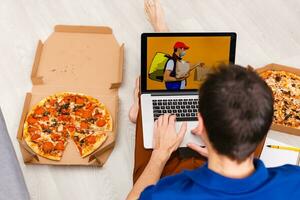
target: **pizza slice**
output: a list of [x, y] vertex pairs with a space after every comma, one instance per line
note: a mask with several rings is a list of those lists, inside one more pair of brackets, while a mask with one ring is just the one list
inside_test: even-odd
[[108, 136], [106, 132], [96, 132], [98, 133], [89, 134], [88, 136], [80, 137], [79, 135], [75, 134], [73, 137], [73, 141], [74, 141], [81, 156], [83, 158], [89, 155], [99, 148], [106, 140]]

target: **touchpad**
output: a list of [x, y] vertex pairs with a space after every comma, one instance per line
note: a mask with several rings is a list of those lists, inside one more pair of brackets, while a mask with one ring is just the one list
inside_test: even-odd
[[[188, 122], [187, 123], [187, 130], [183, 141], [180, 146], [181, 147], [186, 147], [188, 143], [194, 143], [203, 146], [204, 144], [200, 137], [200, 136], [195, 135], [191, 133], [191, 130], [197, 127], [198, 123], [198, 121], [190, 121]], [[182, 124], [182, 122], [176, 122], [176, 128], [177, 132], [179, 131]]]

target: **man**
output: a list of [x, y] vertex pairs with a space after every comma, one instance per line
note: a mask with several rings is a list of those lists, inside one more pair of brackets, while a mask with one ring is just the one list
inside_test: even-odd
[[188, 78], [189, 74], [187, 74], [183, 77], [179, 78], [176, 78], [176, 71], [177, 63], [182, 61], [182, 57], [185, 56], [186, 52], [189, 48], [185, 43], [181, 42], [176, 42], [173, 47], [173, 51], [174, 49], [172, 56], [167, 56], [169, 59], [166, 64], [164, 75], [164, 79], [165, 85], [167, 90], [177, 91], [181, 89], [184, 89], [186, 85], [186, 79]]
[[253, 71], [236, 65], [221, 67], [218, 71], [208, 76], [199, 91], [199, 104], [198, 125], [193, 131], [196, 135], [200, 136], [207, 147], [202, 148], [194, 144], [189, 144], [188, 146], [208, 158], [208, 162], [203, 166], [191, 171], [185, 171], [173, 176], [166, 177], [160, 180], [161, 173], [170, 156], [178, 147], [182, 141], [186, 131], [186, 124], [183, 125], [177, 134], [175, 128], [175, 116], [166, 115], [159, 117], [154, 126], [154, 148], [150, 159], [146, 167], [129, 194], [127, 199], [253, 199], [300, 199], [300, 167], [289, 165], [273, 168], [265, 168], [263, 162], [253, 157], [256, 148], [266, 135], [272, 122], [273, 114], [273, 99], [272, 92], [265, 82]]

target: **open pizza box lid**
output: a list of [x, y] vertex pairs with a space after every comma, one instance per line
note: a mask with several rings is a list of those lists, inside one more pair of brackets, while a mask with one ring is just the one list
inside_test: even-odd
[[[295, 68], [293, 67], [276, 64], [272, 63], [260, 68], [255, 69], [256, 71], [256, 72], [260, 73], [269, 70], [276, 70], [280, 71], [281, 70], [293, 73], [300, 76], [300, 69]], [[271, 127], [272, 130], [274, 130], [289, 134], [296, 135], [300, 136], [300, 129], [290, 127], [282, 125], [275, 124], [273, 123]]]
[[[122, 73], [124, 50], [124, 45], [119, 45], [109, 27], [75, 26], [70, 26], [58, 25], [53, 32], [44, 43], [39, 41], [32, 69], [31, 78], [33, 86], [32, 91], [26, 94], [24, 105], [17, 136], [19, 142], [22, 155], [25, 163], [38, 164], [65, 165], [92, 165], [101, 166], [105, 163], [113, 149], [115, 142], [117, 130], [118, 110], [118, 90], [122, 81]], [[73, 141], [69, 140], [64, 152], [62, 159], [59, 161], [54, 161], [38, 156], [30, 149], [22, 138], [24, 122], [27, 114], [34, 105], [44, 98], [59, 92], [71, 92], [82, 93], [96, 98], [106, 106], [112, 116], [113, 122], [113, 131], [108, 134], [108, 138], [102, 146], [89, 156], [81, 158]]]

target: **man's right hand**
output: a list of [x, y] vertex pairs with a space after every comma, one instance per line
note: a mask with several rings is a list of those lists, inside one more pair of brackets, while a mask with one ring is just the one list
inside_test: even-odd
[[[193, 150], [197, 152], [201, 155], [205, 157], [208, 157], [208, 149], [206, 144], [205, 143], [205, 147], [202, 147], [194, 143], [188, 143], [187, 146]], [[194, 134], [200, 137], [201, 139], [201, 135], [202, 134], [198, 133], [198, 127], [197, 127], [192, 130], [190, 131]], [[202, 141], [204, 142], [203, 138]]]

